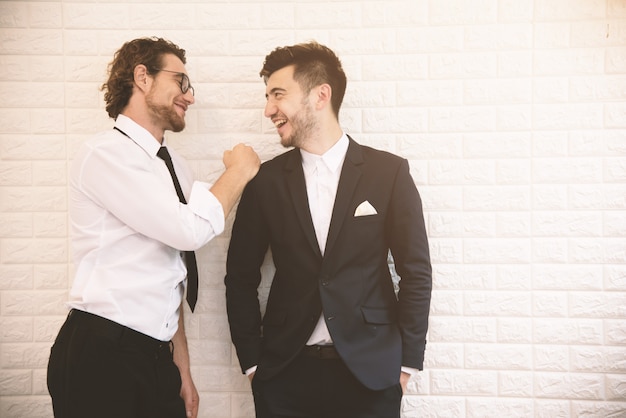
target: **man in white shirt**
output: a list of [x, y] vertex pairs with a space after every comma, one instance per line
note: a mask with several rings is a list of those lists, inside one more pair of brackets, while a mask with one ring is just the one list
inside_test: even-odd
[[76, 271], [68, 305], [71, 310], [52, 348], [48, 368], [48, 387], [52, 398], [55, 417], [177, 418], [197, 416], [199, 397], [191, 376], [183, 316], [183, 296], [187, 286], [187, 299], [193, 311], [197, 295], [197, 271], [194, 252], [223, 231], [225, 219], [248, 181], [256, 175], [261, 161], [251, 147], [240, 144], [224, 154], [225, 173], [212, 185], [193, 181], [190, 169], [179, 155], [166, 147], [165, 130], [179, 132], [184, 128], [186, 108], [194, 103], [194, 92], [185, 69], [185, 51], [169, 41], [159, 38], [141, 38], [126, 43], [117, 51], [109, 68], [109, 80], [103, 85], [107, 112], [115, 121], [114, 129], [99, 134], [85, 143], [75, 157], [70, 174], [70, 219], [72, 231], [72, 246]]

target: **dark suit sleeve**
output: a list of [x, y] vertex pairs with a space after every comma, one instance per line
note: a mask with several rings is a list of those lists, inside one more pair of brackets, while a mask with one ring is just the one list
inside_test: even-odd
[[409, 171], [409, 166], [407, 160], [402, 160], [393, 187], [389, 216], [386, 225], [387, 235], [396, 271], [400, 277], [398, 300], [399, 299], [398, 319], [402, 335], [403, 354], [402, 365], [423, 370], [423, 365], [432, 286], [432, 272], [427, 238], [421, 199]]
[[225, 279], [227, 312], [232, 340], [235, 346], [243, 373], [249, 368], [258, 364], [261, 346], [261, 315], [257, 289], [261, 280], [260, 268], [263, 262], [268, 246], [268, 239], [267, 230], [259, 213], [254, 180], [247, 185], [242, 195], [237, 211], [228, 252], [227, 265], [227, 271]]

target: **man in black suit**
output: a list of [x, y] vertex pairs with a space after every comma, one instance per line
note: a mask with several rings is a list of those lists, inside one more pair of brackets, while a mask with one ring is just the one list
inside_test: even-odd
[[[346, 78], [339, 60], [332, 50], [315, 42], [277, 48], [267, 56], [261, 73], [266, 85], [265, 116], [272, 120], [284, 146], [295, 148], [263, 164], [258, 174], [247, 186], [240, 201], [229, 247], [225, 283], [228, 315], [232, 339], [243, 371], [251, 379], [257, 417], [363, 418], [368, 417], [399, 418], [401, 399], [410, 375], [423, 367], [432, 283], [429, 251], [420, 198], [405, 159], [358, 144], [343, 132], [337, 118], [346, 87]], [[261, 279], [260, 269], [269, 246], [276, 271], [272, 282], [265, 313], [262, 318], [257, 290]], [[396, 296], [388, 265], [388, 251], [393, 255], [396, 271], [401, 278]]]

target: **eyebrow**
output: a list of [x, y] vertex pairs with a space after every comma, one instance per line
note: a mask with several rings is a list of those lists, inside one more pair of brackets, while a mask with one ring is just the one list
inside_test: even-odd
[[274, 87], [276, 88], [272, 88], [269, 93], [266, 93], [265, 97], [267, 98], [271, 95], [279, 91], [280, 92], [285, 92], [286, 90], [286, 89], [278, 87]]

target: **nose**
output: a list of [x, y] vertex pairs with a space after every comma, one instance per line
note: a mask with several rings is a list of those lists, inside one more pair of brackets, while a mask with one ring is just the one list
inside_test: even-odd
[[192, 92], [192, 91], [191, 87], [183, 96], [186, 102], [190, 105], [195, 103], [195, 98]]
[[264, 111], [264, 116], [268, 118], [271, 118], [275, 113], [276, 115], [276, 107], [272, 102], [271, 100], [267, 100], [266, 103]]

